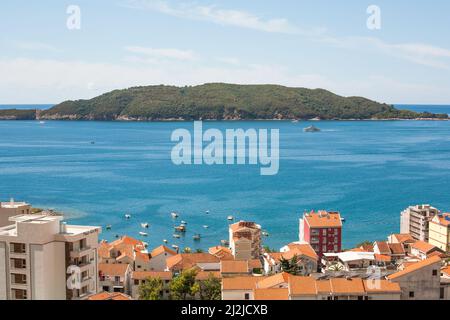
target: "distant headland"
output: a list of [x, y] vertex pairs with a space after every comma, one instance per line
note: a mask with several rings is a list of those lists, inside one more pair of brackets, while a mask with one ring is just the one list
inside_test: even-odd
[[0, 110], [0, 120], [86, 120], [109, 121], [181, 121], [204, 120], [363, 120], [410, 120], [414, 119], [441, 120], [449, 120], [448, 114], [421, 113], [405, 110], [398, 110], [394, 106], [380, 103], [361, 97], [343, 97], [323, 89], [292, 88], [276, 85], [243, 85], [219, 83], [213, 83], [196, 86], [189, 86], [181, 87], [160, 85], [156, 86], [144, 86], [112, 91], [88, 100], [65, 101], [47, 110], [31, 110], [16, 109]]

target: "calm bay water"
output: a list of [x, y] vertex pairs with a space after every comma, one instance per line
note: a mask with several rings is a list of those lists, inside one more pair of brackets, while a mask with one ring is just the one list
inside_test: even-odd
[[[139, 237], [140, 222], [150, 223], [146, 240], [152, 247], [161, 244], [163, 239], [168, 239], [170, 244], [205, 249], [228, 237], [226, 216], [232, 215], [239, 219], [256, 220], [271, 234], [264, 243], [276, 248], [298, 238], [298, 219], [305, 210], [317, 209], [340, 210], [346, 219], [344, 227], [344, 245], [349, 247], [361, 241], [383, 239], [390, 233], [399, 231], [399, 212], [411, 204], [429, 203], [443, 210], [450, 210], [450, 122], [392, 121], [339, 122], [335, 121], [313, 123], [323, 131], [315, 134], [304, 133], [302, 129], [312, 123], [270, 122], [204, 122], [204, 128], [280, 128], [280, 170], [277, 176], [259, 176], [259, 166], [174, 166], [170, 159], [171, 148], [170, 135], [175, 128], [192, 128], [192, 123], [63, 122], [49, 120], [44, 124], [34, 121], [0, 121], [0, 198], [4, 201], [10, 197], [27, 201], [38, 207], [49, 207], [64, 211], [71, 224], [112, 225], [112, 231], [103, 231], [102, 237], [111, 240], [119, 233]], [[169, 215], [171, 211], [181, 212], [179, 220], [188, 221], [188, 231], [185, 238], [178, 240], [172, 238], [174, 222]], [[198, 232], [202, 234], [202, 240], [195, 244], [191, 237]], [[133, 218], [125, 222], [124, 213], [131, 213]], [[210, 225], [208, 230], [203, 229], [202, 225]]]

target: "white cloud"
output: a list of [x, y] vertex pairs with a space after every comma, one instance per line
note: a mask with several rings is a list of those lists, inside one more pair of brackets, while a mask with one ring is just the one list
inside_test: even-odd
[[[293, 72], [288, 68], [274, 65], [241, 65], [231, 68], [224, 66], [209, 67], [205, 66], [196, 66], [190, 63], [176, 61], [152, 65], [145, 65], [137, 63], [123, 63], [119, 64], [105, 63], [92, 63], [80, 61], [66, 61], [45, 59], [19, 59], [0, 59], [0, 69], [3, 75], [8, 73], [8, 77], [0, 77], [0, 103], [56, 103], [69, 99], [77, 99], [90, 98], [109, 91], [134, 86], [163, 84], [170, 85], [195, 85], [211, 82], [221, 82], [245, 84], [277, 84], [295, 87], [320, 88], [327, 89], [341, 95], [351, 96], [355, 95], [363, 96], [383, 102], [410, 103], [448, 103], [450, 97], [447, 88], [437, 85], [426, 85], [418, 83], [407, 83], [377, 75], [369, 76], [367, 81], [354, 80], [330, 79], [323, 75], [317, 74], [301, 74]], [[20, 96], [17, 93], [20, 87]]]
[[38, 42], [16, 42], [15, 45], [18, 48], [22, 50], [33, 51], [47, 51], [56, 52], [60, 52], [62, 51], [58, 48], [52, 45], [46, 43]]
[[196, 59], [195, 53], [190, 50], [183, 50], [168, 48], [152, 48], [136, 46], [129, 46], [124, 49], [129, 52], [140, 55], [152, 60], [156, 61], [162, 59], [172, 59], [184, 61], [192, 61]]
[[214, 5], [200, 5], [193, 3], [189, 3], [185, 2], [177, 5], [172, 4], [168, 1], [162, 0], [129, 0], [122, 5], [132, 8], [139, 9], [146, 9], [155, 11], [176, 17], [194, 20], [208, 21], [219, 25], [239, 27], [272, 33], [299, 34], [309, 35], [322, 32], [322, 29], [312, 30], [307, 30], [292, 24], [285, 18], [264, 18], [248, 12], [240, 10], [224, 9]]

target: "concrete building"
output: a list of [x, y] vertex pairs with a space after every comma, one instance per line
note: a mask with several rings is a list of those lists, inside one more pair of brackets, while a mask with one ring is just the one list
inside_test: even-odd
[[166, 271], [134, 271], [131, 276], [131, 295], [133, 299], [139, 299], [139, 286], [146, 283], [150, 278], [156, 278], [161, 280], [163, 284], [163, 287], [160, 293], [161, 300], [168, 300], [170, 292], [169, 290], [170, 286], [171, 279], [172, 281], [173, 276], [172, 272]]
[[388, 276], [387, 279], [400, 285], [402, 291], [401, 296], [401, 300], [440, 300], [440, 294], [441, 258], [437, 257], [432, 257], [409, 265], [401, 271], [400, 271]]
[[317, 272], [318, 266], [318, 256], [308, 243], [293, 242], [281, 248], [280, 252], [276, 252], [264, 253], [263, 257], [264, 269], [265, 274], [271, 274], [278, 273], [282, 272], [281, 259], [290, 260], [295, 256], [297, 257], [297, 265], [299, 266], [300, 274], [303, 275], [309, 275], [312, 273]]
[[324, 253], [336, 253], [342, 250], [341, 240], [342, 236], [342, 220], [339, 212], [331, 212], [323, 211], [315, 212], [313, 211], [309, 213], [305, 213], [299, 222], [299, 242], [309, 242], [320, 259]]
[[13, 198], [8, 202], [0, 202], [0, 227], [3, 227], [11, 224], [9, 218], [19, 215], [24, 214], [31, 214], [31, 207], [32, 206], [27, 203], [23, 202], [15, 202]]
[[97, 267], [97, 252], [98, 238], [101, 228], [97, 227], [66, 225], [61, 216], [25, 214], [16, 216], [10, 218], [11, 225], [0, 228], [0, 300], [50, 300], [83, 299], [98, 292]]
[[443, 251], [443, 252], [450, 253], [450, 213], [446, 213], [442, 215], [436, 215], [432, 220], [429, 225], [429, 243], [437, 247]]
[[236, 260], [242, 260], [259, 259], [261, 255], [261, 226], [253, 222], [240, 221], [234, 224], [230, 225], [229, 230], [229, 242], [231, 251]]
[[428, 241], [429, 235], [429, 222], [433, 219], [435, 215], [439, 214], [439, 210], [429, 205], [417, 205], [415, 206], [411, 206], [407, 208], [401, 212], [400, 231], [403, 234], [410, 234], [416, 240], [424, 241]]
[[131, 292], [131, 278], [132, 270], [131, 265], [127, 264], [108, 264], [100, 263], [98, 266], [99, 284], [102, 291], [109, 292], [117, 292], [124, 293], [129, 295]]

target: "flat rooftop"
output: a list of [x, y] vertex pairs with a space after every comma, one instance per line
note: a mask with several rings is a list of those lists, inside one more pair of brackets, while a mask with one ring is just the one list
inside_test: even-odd
[[0, 202], [0, 208], [15, 209], [25, 206], [29, 206], [29, 204], [25, 202]]

